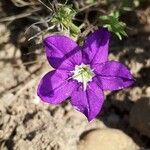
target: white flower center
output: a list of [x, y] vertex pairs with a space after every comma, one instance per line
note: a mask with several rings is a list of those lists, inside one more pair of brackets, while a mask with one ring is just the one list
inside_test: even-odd
[[86, 90], [87, 84], [89, 81], [92, 81], [92, 79], [94, 76], [95, 75], [93, 71], [90, 66], [91, 65], [80, 64], [82, 65], [76, 65], [74, 71], [72, 71], [73, 75], [72, 77], [73, 79], [78, 81], [79, 82], [83, 83], [83, 87], [85, 91]]

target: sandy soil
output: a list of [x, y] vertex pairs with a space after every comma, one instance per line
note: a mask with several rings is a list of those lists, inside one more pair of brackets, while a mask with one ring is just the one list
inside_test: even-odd
[[[44, 53], [43, 49], [39, 44], [41, 40], [40, 38], [29, 42], [26, 41], [24, 36], [25, 26], [22, 25], [26, 22], [26, 19], [21, 19], [8, 23], [4, 22], [0, 23], [0, 100], [0, 150], [41, 150], [45, 149], [50, 150], [76, 150], [81, 135], [86, 131], [97, 128], [116, 128], [122, 130], [134, 140], [136, 144], [140, 146], [143, 149], [150, 149], [149, 137], [130, 125], [129, 121], [130, 115], [130, 111], [137, 101], [150, 97], [150, 31], [148, 27], [150, 27], [150, 7], [139, 9], [136, 13], [137, 20], [129, 21], [129, 25], [131, 29], [134, 25], [134, 30], [128, 29], [129, 37], [121, 41], [120, 41], [115, 37], [113, 37], [110, 45], [110, 59], [118, 60], [127, 65], [131, 70], [136, 80], [136, 82], [134, 86], [127, 89], [115, 92], [106, 92], [106, 100], [102, 111], [96, 119], [90, 123], [88, 123], [85, 117], [80, 113], [74, 110], [68, 101], [59, 106], [49, 105], [41, 102], [36, 95], [36, 90], [39, 79], [41, 78], [43, 74], [52, 69], [47, 62]], [[129, 12], [129, 20], [133, 19], [133, 14]]]

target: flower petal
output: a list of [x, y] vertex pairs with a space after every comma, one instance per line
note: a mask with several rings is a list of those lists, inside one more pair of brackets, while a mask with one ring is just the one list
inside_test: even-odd
[[65, 36], [61, 35], [51, 35], [53, 36], [49, 36], [43, 40], [44, 44], [45, 45], [47, 58], [51, 66], [54, 68], [64, 69], [71, 70], [75, 67], [74, 66], [81, 63], [82, 56], [80, 48], [73, 40]]
[[44, 101], [48, 103], [55, 104], [61, 103], [63, 101], [70, 96], [74, 88], [74, 83], [67, 80], [68, 78], [67, 72], [63, 70], [55, 71], [55, 70], [46, 74], [41, 80], [38, 87], [37, 93], [40, 98]]
[[127, 67], [120, 63], [115, 61], [109, 61], [107, 62], [93, 66], [94, 68], [95, 74], [97, 74], [97, 79], [99, 83], [99, 84], [103, 90], [117, 90], [122, 89], [126, 87], [131, 86], [134, 82], [133, 76], [131, 74]]
[[87, 38], [83, 47], [83, 58], [85, 63], [88, 64], [92, 64], [101, 63], [107, 61], [108, 57], [108, 51], [109, 43], [110, 33], [107, 29], [103, 28], [101, 29], [100, 29], [96, 31], [95, 32], [90, 34]]
[[103, 104], [104, 98], [102, 90], [100, 89], [96, 83], [92, 82], [91, 81], [88, 85], [87, 89], [88, 90], [84, 91], [82, 86], [80, 86], [76, 89], [78, 90], [73, 91], [72, 95], [71, 98], [72, 96], [71, 102], [75, 109], [76, 109], [84, 114], [88, 119], [90, 121], [96, 117], [100, 111]]

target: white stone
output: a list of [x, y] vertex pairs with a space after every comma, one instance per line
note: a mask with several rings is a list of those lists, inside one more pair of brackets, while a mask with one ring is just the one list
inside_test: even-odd
[[134, 143], [132, 139], [120, 130], [116, 129], [101, 129], [103, 130], [98, 129], [90, 132], [80, 141], [79, 145], [78, 150], [137, 150], [139, 149], [137, 145]]

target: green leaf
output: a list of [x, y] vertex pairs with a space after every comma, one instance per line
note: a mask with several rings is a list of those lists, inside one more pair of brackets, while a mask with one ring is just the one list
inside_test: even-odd
[[61, 26], [63, 29], [64, 30], [71, 32], [69, 34], [73, 36], [74, 37], [76, 37], [80, 32], [80, 28], [74, 24], [72, 20], [74, 17], [76, 13], [76, 11], [70, 6], [60, 4], [58, 8], [54, 14], [51, 21], [53, 21], [51, 22], [57, 26]]
[[102, 21], [103, 27], [107, 28], [108, 30], [116, 34], [120, 40], [122, 40], [122, 36], [127, 36], [126, 32], [124, 31], [125, 27], [125, 23], [124, 23], [120, 21], [119, 20], [119, 11], [114, 11], [112, 12], [108, 15], [100, 16], [100, 20]]

